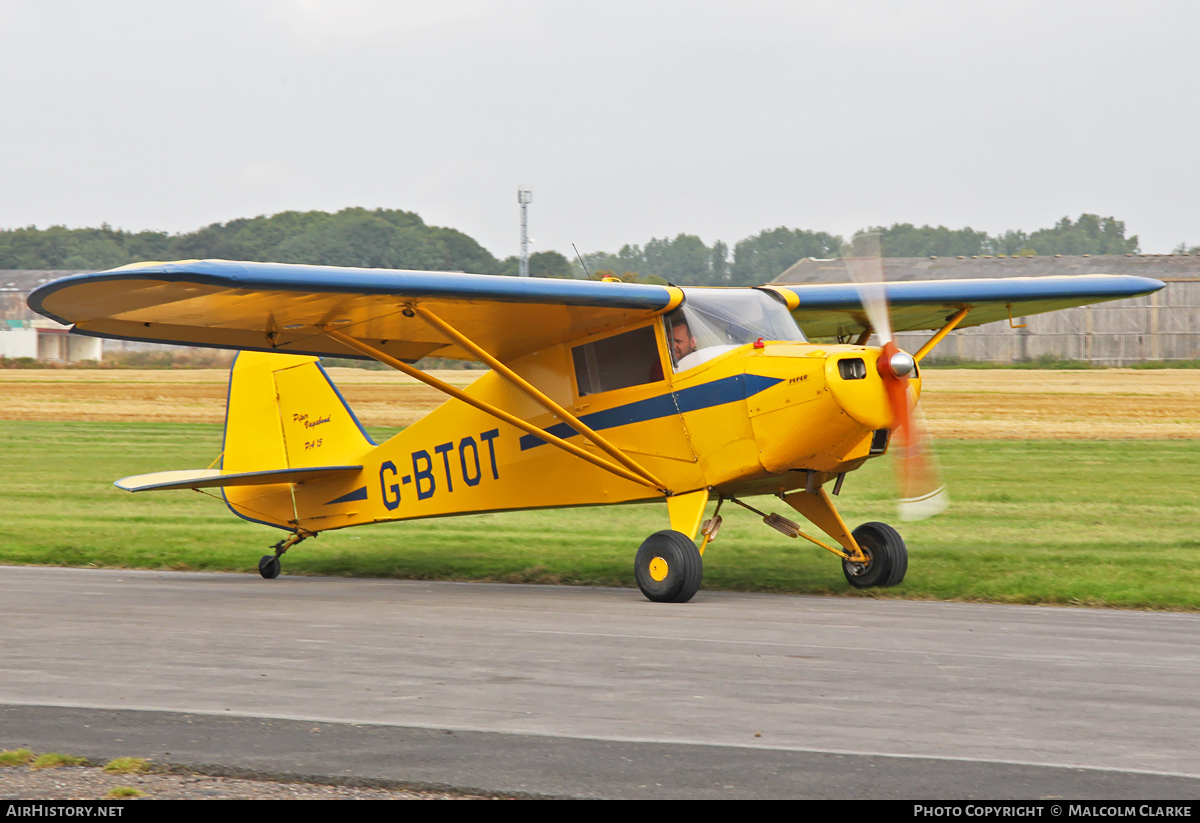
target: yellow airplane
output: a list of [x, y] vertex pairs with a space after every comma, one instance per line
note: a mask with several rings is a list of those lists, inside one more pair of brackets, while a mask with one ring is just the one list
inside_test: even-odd
[[[54, 281], [31, 293], [29, 306], [87, 336], [239, 349], [231, 375], [220, 468], [162, 472], [121, 479], [116, 485], [131, 492], [219, 487], [235, 515], [288, 532], [258, 564], [262, 577], [275, 578], [285, 551], [322, 531], [388, 521], [523, 509], [666, 501], [670, 527], [647, 537], [634, 556], [637, 584], [650, 601], [687, 602], [701, 586], [704, 551], [719, 531], [724, 500], [751, 508], [782, 533], [809, 540], [841, 558], [846, 580], [855, 587], [892, 586], [904, 580], [907, 551], [897, 530], [880, 522], [849, 529], [833, 506], [846, 474], [890, 450], [900, 452], [902, 515], [921, 516], [945, 505], [935, 468], [925, 461], [912, 414], [921, 389], [919, 362], [951, 329], [1156, 291], [1163, 283], [1140, 277], [1100, 275], [884, 284], [859, 260], [859, 283], [723, 289], [207, 260], [141, 264]], [[320, 365], [320, 356], [374, 358], [447, 394], [445, 404], [382, 444], [373, 443]], [[461, 391], [410, 365], [426, 356], [481, 361], [491, 369]], [[755, 510], [742, 498], [776, 494], [827, 537], [809, 536], [792, 520]], [[900, 351], [891, 340], [891, 329], [936, 331], [915, 355]], [[702, 524], [707, 503], [715, 497], [718, 511]], [[807, 342], [814, 337], [839, 339], [835, 345]], [[885, 345], [864, 345], [874, 330]]]

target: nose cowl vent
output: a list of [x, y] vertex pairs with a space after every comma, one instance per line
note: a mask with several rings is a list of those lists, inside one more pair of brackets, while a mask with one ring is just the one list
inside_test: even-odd
[[866, 368], [864, 360], [860, 358], [846, 358], [838, 362], [839, 373], [842, 379], [847, 380], [865, 379], [866, 375]]

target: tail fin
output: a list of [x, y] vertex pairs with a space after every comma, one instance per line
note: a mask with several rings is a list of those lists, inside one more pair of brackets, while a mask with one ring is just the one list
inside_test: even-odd
[[229, 471], [246, 472], [354, 464], [375, 445], [319, 364], [316, 357], [240, 351], [232, 367], [227, 410], [222, 468]]

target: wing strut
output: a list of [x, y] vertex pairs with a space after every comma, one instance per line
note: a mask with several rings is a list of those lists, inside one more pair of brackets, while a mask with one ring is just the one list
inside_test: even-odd
[[951, 331], [964, 319], [971, 308], [969, 306], [963, 308], [947, 320], [947, 324], [940, 330], [913, 355], [914, 360], [918, 362], [930, 351]]
[[411, 303], [409, 308], [445, 337], [485, 363], [515, 387], [551, 413], [556, 415], [578, 432], [631, 471], [637, 474], [661, 490], [665, 490], [667, 486], [619, 449], [539, 390], [526, 381], [489, 353], [429, 311]]
[[359, 340], [336, 330], [325, 328], [325, 335], [347, 346], [410, 376], [442, 392], [500, 419], [607, 471], [644, 486], [657, 489], [665, 494], [670, 493], [666, 488], [605, 459], [589, 452], [513, 415], [474, 397]]

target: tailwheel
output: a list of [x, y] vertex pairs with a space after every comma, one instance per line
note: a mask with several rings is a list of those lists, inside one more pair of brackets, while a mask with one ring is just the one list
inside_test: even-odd
[[275, 555], [265, 555], [261, 557], [258, 565], [258, 569], [261, 576], [266, 579], [273, 579], [278, 577], [281, 571], [281, 562], [279, 557]]
[[260, 558], [258, 567], [261, 576], [266, 579], [274, 579], [278, 577], [281, 571], [281, 556], [290, 548], [309, 537], [316, 537], [317, 533], [299, 529], [289, 537], [279, 541], [270, 548], [275, 550], [275, 555], [265, 555]]
[[866, 564], [843, 560], [843, 571], [848, 583], [857, 588], [890, 587], [902, 582], [906, 574], [908, 558], [905, 544], [899, 533], [889, 525], [879, 522], [869, 522], [860, 526], [851, 533], [868, 560]]
[[648, 599], [654, 602], [688, 602], [695, 594], [701, 585], [703, 572], [702, 558], [694, 542], [685, 534], [672, 530], [663, 530], [651, 535], [641, 544], [635, 559], [635, 575], [639, 588]]

